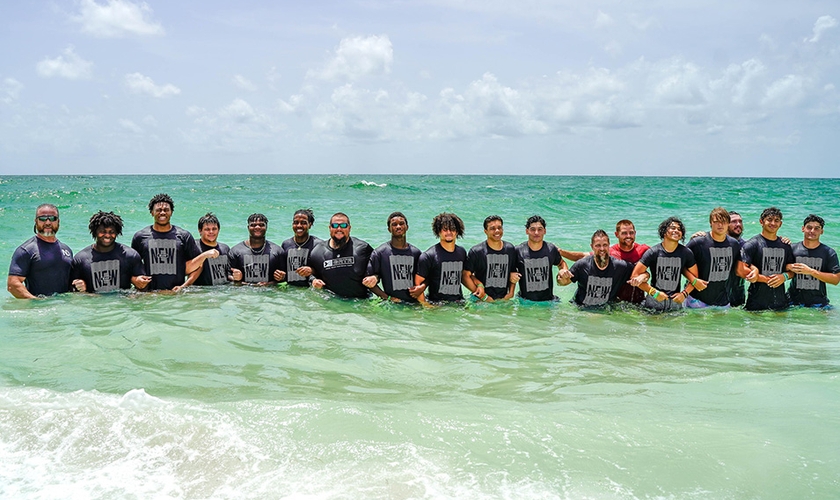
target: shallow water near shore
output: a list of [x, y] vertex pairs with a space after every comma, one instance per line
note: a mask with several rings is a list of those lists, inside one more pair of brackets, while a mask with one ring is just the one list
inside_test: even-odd
[[[0, 300], [0, 496], [10, 498], [570, 498], [834, 498], [840, 489], [840, 320], [837, 310], [795, 309], [780, 313], [708, 310], [655, 315], [622, 306], [605, 311], [581, 311], [568, 304], [573, 287], [556, 290], [561, 300], [552, 304], [474, 304], [425, 309], [376, 302], [339, 300], [319, 291], [284, 288], [225, 287], [164, 294], [65, 295], [37, 301]], [[220, 240], [232, 245], [246, 236], [245, 219], [253, 211], [267, 214], [270, 240], [289, 238], [292, 211], [305, 205], [316, 209], [315, 235], [325, 236], [328, 216], [339, 209], [350, 214], [354, 234], [376, 245], [386, 240], [385, 216], [396, 209], [409, 216], [409, 240], [424, 250], [434, 242], [429, 226], [432, 215], [447, 209], [460, 214], [467, 224], [464, 247], [482, 241], [481, 220], [492, 212], [505, 217], [506, 239], [515, 243], [525, 240], [523, 221], [534, 212], [548, 219], [548, 239], [566, 248], [586, 250], [591, 232], [627, 216], [636, 222], [640, 242], [655, 243], [656, 225], [669, 214], [682, 216], [690, 232], [708, 227], [708, 212], [717, 205], [737, 208], [745, 220], [745, 235], [756, 234], [760, 209], [776, 203], [786, 215], [782, 232], [798, 241], [801, 218], [813, 211], [827, 219], [825, 243], [839, 247], [840, 181], [814, 180], [815, 192], [804, 193], [786, 180], [726, 179], [718, 200], [696, 201], [714, 180], [569, 177], [134, 176], [130, 177], [13, 177], [0, 179], [1, 258], [7, 263], [15, 247], [30, 236], [33, 207], [47, 200], [62, 209], [60, 238], [77, 251], [89, 244], [86, 219], [98, 209], [115, 210], [127, 220], [122, 242], [151, 221], [145, 206], [151, 196], [165, 190], [176, 200], [173, 223], [194, 231], [197, 218], [212, 208], [223, 222]], [[840, 303], [836, 287], [830, 289], [831, 300]]]

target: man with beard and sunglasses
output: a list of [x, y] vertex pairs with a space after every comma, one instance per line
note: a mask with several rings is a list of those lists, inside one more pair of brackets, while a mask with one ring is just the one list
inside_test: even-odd
[[[608, 235], [604, 230], [599, 229], [591, 236], [591, 244], [592, 254], [576, 261], [569, 270], [571, 274], [571, 282], [576, 282], [578, 286], [573, 302], [579, 306], [586, 307], [597, 307], [615, 301], [620, 288], [629, 280], [633, 267], [628, 263], [610, 255], [610, 244]], [[561, 287], [569, 283], [567, 282], [559, 281]]]
[[367, 298], [370, 290], [362, 283], [367, 271], [369, 259], [373, 249], [367, 242], [350, 236], [351, 228], [349, 216], [339, 211], [331, 217], [329, 226], [330, 238], [315, 247], [312, 251], [309, 258], [309, 264], [312, 269], [312, 287], [316, 289], [326, 288], [340, 297], [349, 298]]
[[67, 245], [58, 241], [56, 234], [59, 228], [59, 212], [56, 206], [48, 203], [37, 207], [34, 222], [35, 235], [17, 248], [12, 257], [7, 280], [7, 289], [15, 298], [28, 299], [68, 292], [70, 288], [70, 278], [73, 254]]

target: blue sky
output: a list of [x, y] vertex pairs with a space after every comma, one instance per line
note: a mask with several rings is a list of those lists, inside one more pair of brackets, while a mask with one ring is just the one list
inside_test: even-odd
[[461, 0], [324, 2], [74, 0], [46, 2], [3, 2], [0, 6], [0, 174], [107, 173], [387, 173], [679, 175], [838, 177], [840, 152], [840, 5], [835, 1], [618, 2]]

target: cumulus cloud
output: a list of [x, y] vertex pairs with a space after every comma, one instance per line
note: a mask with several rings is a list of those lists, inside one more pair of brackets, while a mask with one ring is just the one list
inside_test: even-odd
[[144, 93], [157, 98], [164, 98], [180, 94], [181, 90], [177, 87], [171, 84], [161, 85], [156, 85], [152, 79], [139, 73], [125, 74], [125, 84], [129, 91], [133, 93]]
[[824, 15], [817, 19], [813, 28], [813, 35], [811, 38], [807, 38], [803, 41], [810, 43], [815, 43], [819, 41], [825, 32], [837, 26], [838, 22], [836, 19], [829, 15]]
[[252, 92], [257, 90], [256, 85], [246, 78], [238, 74], [233, 77], [233, 82], [236, 87], [240, 89]]
[[36, 69], [39, 75], [46, 78], [55, 77], [60, 77], [72, 80], [90, 79], [92, 75], [92, 71], [93, 63], [85, 60], [76, 54], [73, 46], [68, 46], [61, 55], [53, 59], [46, 58], [37, 64]]
[[18, 99], [20, 92], [24, 87], [22, 83], [11, 77], [6, 77], [3, 81], [0, 87], [0, 101], [6, 104], [10, 104]]
[[613, 25], [615, 22], [613, 18], [599, 9], [596, 16], [595, 23], [595, 28], [605, 28]]
[[119, 119], [118, 122], [121, 127], [126, 130], [133, 133], [138, 134], [142, 134], [144, 130], [132, 121], [127, 119]]
[[81, 0], [79, 14], [70, 18], [75, 22], [81, 25], [81, 31], [96, 37], [105, 38], [122, 37], [128, 35], [152, 36], [164, 34], [164, 28], [158, 23], [151, 20], [152, 10], [145, 2], [136, 3], [126, 0], [106, 0], [105, 4], [100, 4], [93, 0]]
[[320, 70], [310, 70], [306, 75], [310, 77], [325, 80], [333, 80], [341, 78], [357, 80], [367, 76], [389, 74], [393, 61], [393, 47], [387, 35], [363, 37], [361, 36], [342, 39], [333, 56]]
[[271, 114], [259, 110], [243, 99], [237, 98], [230, 103], [218, 109], [214, 112], [210, 112], [202, 108], [193, 106], [187, 108], [187, 115], [193, 118], [193, 127], [182, 131], [182, 135], [187, 142], [197, 148], [203, 150], [209, 149], [230, 152], [239, 152], [270, 149], [279, 133], [285, 129], [284, 125], [276, 121]]

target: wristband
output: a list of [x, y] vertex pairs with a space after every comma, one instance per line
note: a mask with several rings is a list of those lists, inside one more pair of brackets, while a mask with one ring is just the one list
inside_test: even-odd
[[692, 279], [691, 285], [695, 287], [696, 289], [696, 285], [697, 279], [696, 277], [693, 281]]
[[477, 288], [481, 287], [479, 288], [484, 288], [484, 285], [482, 283], [478, 283], [476, 286]]
[[652, 287], [650, 287], [647, 293], [652, 296], [654, 296], [655, 293], [659, 293], [657, 292], [659, 291]]
[[657, 298], [660, 292], [657, 289], [653, 295], [652, 293], [652, 297], [655, 299]]

